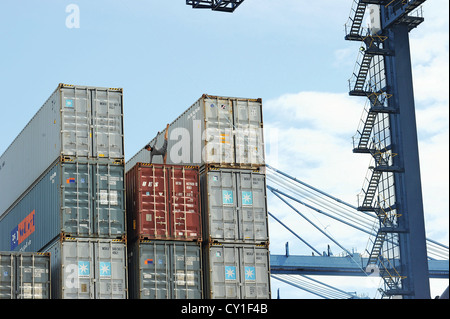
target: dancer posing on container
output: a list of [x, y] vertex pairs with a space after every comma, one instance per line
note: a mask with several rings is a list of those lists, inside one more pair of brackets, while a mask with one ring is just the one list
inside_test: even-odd
[[[165, 134], [163, 146], [160, 148], [159, 149], [154, 146], [153, 147], [148, 144], [144, 147], [146, 150], [150, 152], [150, 162], [148, 163], [152, 163], [153, 156], [158, 155], [164, 156], [163, 157], [163, 163], [166, 164], [167, 152], [168, 136], [168, 132], [169, 124], [167, 124]], [[159, 132], [158, 132], [157, 136], [161, 133]]]

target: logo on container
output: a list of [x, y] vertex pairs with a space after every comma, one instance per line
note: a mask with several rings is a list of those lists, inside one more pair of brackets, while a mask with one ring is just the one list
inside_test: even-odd
[[253, 199], [252, 192], [250, 191], [242, 191], [242, 205], [250, 206], [253, 205]]
[[233, 191], [229, 190], [224, 190], [222, 191], [223, 199], [223, 204], [226, 205], [233, 205], [234, 202], [233, 197]]
[[106, 278], [107, 277], [111, 278], [111, 262], [100, 262], [100, 277]]
[[19, 245], [35, 231], [35, 210], [33, 210], [30, 214], [25, 217], [11, 232], [11, 250], [15, 250], [15, 248]]
[[225, 280], [236, 280], [236, 267], [234, 266], [225, 266]]
[[245, 266], [245, 280], [250, 281], [255, 281], [256, 279], [256, 274], [255, 267]]
[[78, 264], [78, 276], [81, 278], [85, 277], [89, 277], [90, 275], [90, 262], [88, 261], [79, 261]]

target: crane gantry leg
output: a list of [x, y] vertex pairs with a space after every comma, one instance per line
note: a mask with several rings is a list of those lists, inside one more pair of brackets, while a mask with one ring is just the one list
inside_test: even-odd
[[[370, 108], [365, 114], [364, 125], [357, 135], [358, 139], [353, 152], [371, 154], [375, 161], [374, 167], [370, 167], [371, 175], [362, 191], [364, 200], [358, 209], [362, 211], [371, 211], [377, 214], [379, 221], [379, 229], [375, 237], [368, 262], [378, 266], [385, 285], [382, 297], [394, 297], [422, 299], [430, 299], [426, 242], [417, 133], [409, 40], [409, 32], [423, 22], [422, 16], [411, 14], [426, 0], [354, 0], [346, 40], [363, 41], [362, 62], [358, 63], [359, 70], [355, 72], [351, 81], [350, 95], [365, 96], [370, 100]], [[366, 29], [361, 28], [365, 10], [370, 3], [373, 27]]]

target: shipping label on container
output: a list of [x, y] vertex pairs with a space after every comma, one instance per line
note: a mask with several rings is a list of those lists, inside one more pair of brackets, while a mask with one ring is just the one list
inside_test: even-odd
[[25, 217], [11, 232], [11, 250], [15, 250], [16, 247], [24, 242], [24, 240], [28, 238], [35, 230], [35, 210], [33, 210], [30, 214]]

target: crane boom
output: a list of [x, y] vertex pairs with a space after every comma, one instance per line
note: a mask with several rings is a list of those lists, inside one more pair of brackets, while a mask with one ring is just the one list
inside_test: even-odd
[[232, 13], [237, 7], [245, 1], [246, 0], [186, 0], [186, 5], [190, 5], [194, 8], [199, 9], [210, 9], [216, 11], [228, 12]]

